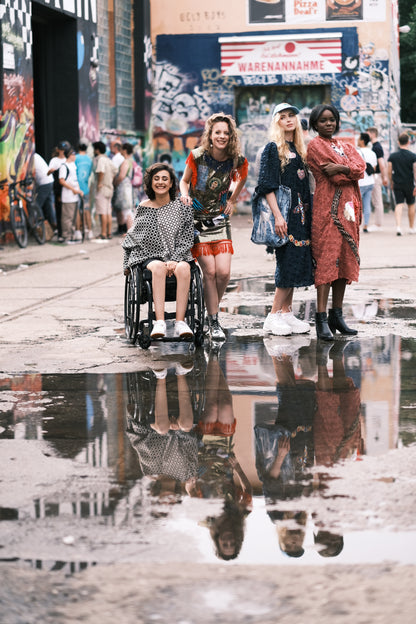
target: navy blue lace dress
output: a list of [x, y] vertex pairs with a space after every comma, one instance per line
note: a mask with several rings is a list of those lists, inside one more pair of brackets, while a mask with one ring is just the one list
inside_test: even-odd
[[[275, 283], [277, 288], [305, 287], [314, 283], [311, 247], [311, 201], [308, 174], [304, 164], [293, 143], [289, 143], [291, 157], [289, 162], [281, 173], [281, 183], [291, 189], [292, 202], [288, 217], [288, 243], [281, 247], [275, 249], [276, 262]], [[276, 190], [279, 184], [279, 174], [281, 167], [276, 144], [270, 141], [264, 148], [261, 159], [258, 183], [253, 196], [253, 203], [259, 201], [260, 197]]]

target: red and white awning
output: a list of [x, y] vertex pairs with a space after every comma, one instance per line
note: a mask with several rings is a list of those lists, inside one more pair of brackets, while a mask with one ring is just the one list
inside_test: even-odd
[[342, 71], [342, 33], [336, 32], [334, 33], [326, 33], [286, 35], [235, 37], [220, 37], [219, 42], [221, 46], [221, 72], [225, 75], [244, 75], [328, 73], [337, 73]]

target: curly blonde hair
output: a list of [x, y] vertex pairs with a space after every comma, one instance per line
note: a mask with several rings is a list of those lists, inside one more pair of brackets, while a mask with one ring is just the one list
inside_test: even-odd
[[211, 139], [213, 127], [216, 123], [223, 122], [227, 123], [229, 131], [229, 142], [227, 148], [227, 154], [229, 158], [236, 160], [241, 151], [239, 136], [235, 121], [231, 115], [220, 112], [212, 115], [206, 120], [203, 134], [201, 140], [201, 146], [204, 150], [209, 152], [212, 144]]
[[[269, 138], [276, 144], [281, 164], [282, 171], [289, 162], [290, 156], [290, 150], [285, 138], [284, 130], [278, 123], [280, 117], [280, 113], [277, 113], [273, 118], [269, 130]], [[299, 116], [296, 114], [296, 126], [294, 133], [293, 142], [298, 153], [301, 157], [306, 167], [306, 147], [304, 142], [302, 128]]]

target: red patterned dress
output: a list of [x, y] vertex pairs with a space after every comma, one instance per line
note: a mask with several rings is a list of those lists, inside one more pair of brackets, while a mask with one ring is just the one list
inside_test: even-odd
[[[365, 163], [355, 148], [350, 144], [318, 136], [309, 142], [307, 153], [307, 162], [315, 178], [316, 188], [313, 200], [312, 223], [312, 254], [315, 265], [315, 286], [331, 283], [338, 279], [345, 279], [348, 283], [358, 281], [360, 260], [359, 255], [359, 237], [362, 214], [362, 204], [358, 181], [364, 175]], [[330, 162], [350, 167], [350, 174], [339, 174], [329, 177], [323, 173], [322, 166]]]

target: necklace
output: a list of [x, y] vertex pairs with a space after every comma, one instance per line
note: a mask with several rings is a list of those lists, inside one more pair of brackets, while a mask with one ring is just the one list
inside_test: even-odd
[[345, 156], [344, 149], [343, 151], [342, 145], [339, 144], [332, 139], [330, 144], [332, 148], [335, 152], [341, 156]]

